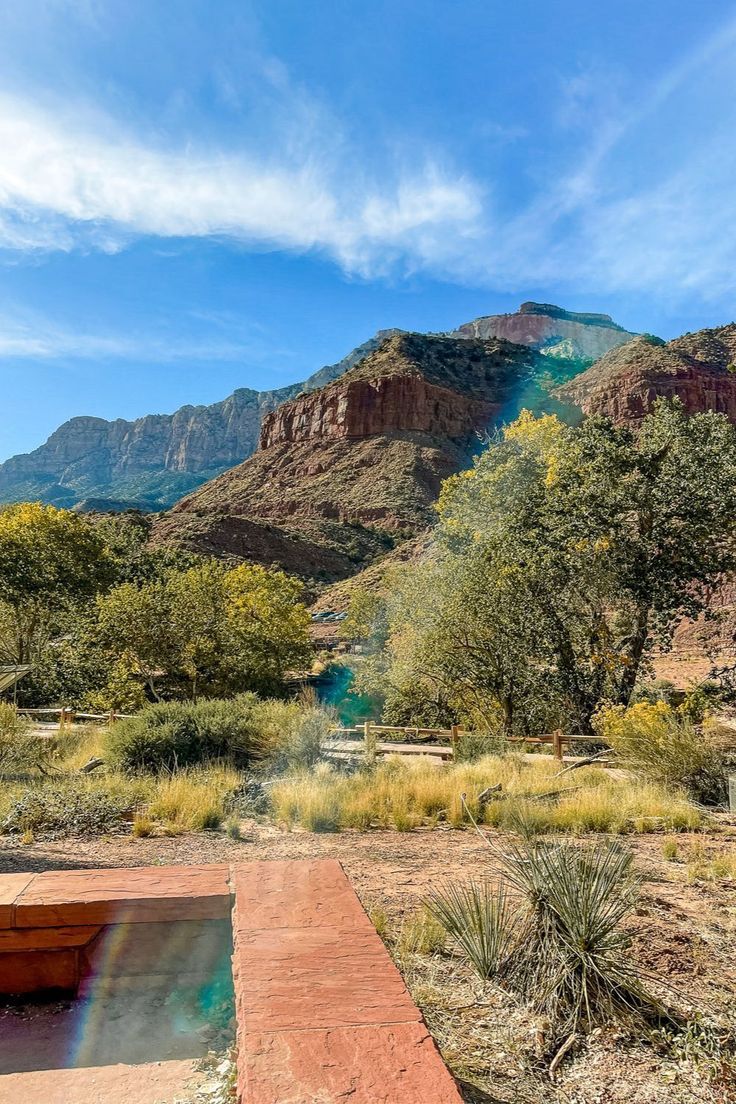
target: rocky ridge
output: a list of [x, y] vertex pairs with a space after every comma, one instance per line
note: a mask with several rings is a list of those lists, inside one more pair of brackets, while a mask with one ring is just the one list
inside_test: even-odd
[[250, 458], [185, 498], [154, 524], [154, 540], [195, 550], [273, 562], [308, 576], [334, 580], [352, 574], [402, 541], [422, 531], [429, 523], [442, 480], [468, 463], [477, 435], [498, 420], [531, 375], [540, 370], [545, 360], [535, 351], [497, 339], [481, 340], [401, 333], [387, 339], [356, 368], [324, 388], [286, 403], [264, 419], [258, 451]]
[[581, 407], [586, 414], [598, 414], [611, 418], [614, 422], [635, 425], [648, 413], [658, 398], [679, 398], [690, 413], [709, 410], [725, 414], [736, 424], [736, 322], [722, 327], [690, 333], [666, 343], [649, 336], [641, 336], [608, 353], [587, 370], [556, 390], [557, 397]]
[[[263, 418], [288, 399], [319, 388], [356, 367], [388, 337], [398, 335], [401, 331], [384, 329], [335, 364], [324, 367], [303, 382], [263, 393], [243, 387], [221, 402], [206, 406], [186, 406], [169, 415], [149, 415], [132, 421], [82, 417], [73, 418], [58, 428], [45, 443], [31, 453], [15, 456], [0, 465], [0, 503], [36, 498], [62, 506], [77, 506], [85, 500], [108, 500], [118, 509], [128, 505], [154, 510], [165, 508], [200, 485], [251, 455], [256, 448]], [[576, 314], [551, 305], [525, 303], [518, 313], [484, 317], [462, 326], [448, 336], [461, 340], [500, 337], [563, 359], [576, 370], [631, 336], [606, 315]]]

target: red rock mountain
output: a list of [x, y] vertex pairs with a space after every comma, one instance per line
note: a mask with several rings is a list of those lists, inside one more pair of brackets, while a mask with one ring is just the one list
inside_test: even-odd
[[679, 398], [690, 413], [711, 410], [725, 414], [736, 424], [736, 323], [688, 334], [666, 343], [648, 336], [638, 337], [604, 356], [586, 371], [556, 390], [557, 397], [581, 407], [586, 414], [598, 414], [610, 417], [614, 422], [635, 424], [645, 416], [658, 397]]
[[[0, 503], [36, 499], [62, 506], [120, 509], [134, 505], [153, 510], [167, 507], [214, 476], [247, 458], [255, 449], [263, 416], [301, 392], [319, 388], [357, 366], [387, 338], [402, 331], [384, 329], [334, 364], [323, 367], [305, 381], [272, 391], [259, 392], [241, 387], [224, 401], [207, 406], [184, 406], [172, 414], [147, 415], [134, 421], [81, 416], [67, 421], [33, 452], [12, 457], [0, 465]], [[449, 336], [464, 339], [502, 337], [569, 361], [575, 371], [632, 336], [604, 315], [576, 314], [551, 305], [525, 303], [516, 314], [483, 317], [460, 327]]]
[[635, 335], [617, 325], [608, 314], [570, 312], [554, 305], [525, 302], [516, 313], [480, 317], [459, 327], [454, 336], [479, 338], [498, 337], [543, 351], [547, 354], [579, 360], [594, 360], [631, 340]]
[[207, 552], [277, 563], [306, 576], [334, 579], [348, 576], [429, 524], [441, 481], [468, 462], [477, 434], [514, 410], [514, 401], [530, 377], [543, 370], [546, 359], [533, 350], [498, 339], [482, 340], [408, 334], [391, 336], [355, 368], [331, 384], [285, 403], [264, 418], [258, 450], [252, 457], [188, 496], [155, 523], [153, 540]]

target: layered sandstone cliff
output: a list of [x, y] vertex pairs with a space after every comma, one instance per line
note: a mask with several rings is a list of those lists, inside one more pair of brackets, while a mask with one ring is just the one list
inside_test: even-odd
[[[325, 578], [346, 577], [430, 523], [442, 480], [469, 462], [477, 434], [491, 427], [529, 376], [540, 370], [540, 354], [499, 340], [481, 341], [406, 334], [392, 337], [343, 378], [315, 392], [286, 403], [265, 419], [257, 454], [185, 498], [155, 524], [154, 540], [193, 549], [278, 563], [292, 571], [314, 575], [314, 548], [323, 546], [326, 555], [318, 573]], [[274, 536], [271, 545], [262, 535], [269, 532]]]
[[685, 335], [667, 343], [643, 336], [606, 355], [589, 369], [557, 390], [556, 395], [581, 407], [586, 414], [600, 414], [618, 423], [636, 424], [650, 411], [657, 398], [679, 398], [690, 413], [709, 410], [725, 414], [736, 424], [736, 324]]
[[[242, 461], [256, 449], [262, 419], [283, 402], [305, 391], [315, 390], [357, 367], [388, 338], [401, 332], [386, 329], [352, 351], [342, 361], [322, 368], [304, 382], [274, 391], [259, 392], [241, 388], [224, 401], [208, 406], [186, 406], [170, 415], [149, 415], [133, 421], [80, 417], [64, 423], [46, 442], [32, 453], [16, 456], [0, 465], [0, 502], [38, 499], [69, 507], [83, 500], [125, 500], [152, 509], [166, 507], [213, 476]], [[604, 315], [574, 314], [546, 304], [524, 304], [518, 314], [489, 316], [464, 325], [452, 335], [459, 340], [502, 337], [568, 360], [575, 369], [631, 336]], [[397, 393], [391, 398], [386, 390], [386, 403], [405, 401]], [[428, 396], [416, 400], [421, 407], [434, 401]], [[369, 404], [356, 401], [350, 408], [368, 408]]]
[[459, 327], [456, 336], [481, 338], [498, 337], [556, 355], [583, 360], [595, 360], [629, 341], [635, 336], [618, 325], [606, 314], [569, 312], [553, 304], [523, 303], [516, 313], [481, 317]]

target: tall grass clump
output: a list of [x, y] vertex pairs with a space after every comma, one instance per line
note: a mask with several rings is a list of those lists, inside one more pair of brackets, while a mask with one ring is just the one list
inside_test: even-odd
[[151, 821], [163, 823], [167, 827], [185, 831], [203, 831], [219, 829], [226, 815], [226, 798], [240, 785], [240, 777], [235, 770], [224, 767], [210, 766], [206, 768], [192, 768], [161, 777], [156, 781], [154, 793], [146, 814]]
[[582, 768], [559, 778], [559, 765], [550, 756], [549, 761], [520, 755], [488, 756], [475, 762], [443, 766], [417, 758], [407, 760], [392, 756], [375, 767], [348, 777], [322, 765], [315, 771], [292, 773], [270, 789], [275, 819], [309, 828], [316, 818], [338, 827], [364, 830], [373, 826], [407, 831], [420, 824], [448, 823], [458, 828], [470, 824], [469, 814], [477, 821], [524, 835], [552, 832], [576, 833], [590, 831], [620, 832], [666, 830], [675, 831], [699, 826], [702, 816], [680, 793], [672, 794], [652, 783], [613, 777], [602, 768]]
[[498, 885], [472, 882], [447, 887], [431, 896], [427, 906], [465, 953], [480, 979], [494, 978], [528, 1002], [536, 1012], [549, 1018], [555, 1043], [608, 1022], [639, 1023], [667, 1018], [661, 1004], [647, 991], [627, 956], [632, 939], [623, 924], [637, 901], [638, 881], [632, 870], [632, 855], [614, 840], [587, 846], [567, 841], [556, 843], [533, 841], [514, 847], [505, 857], [507, 872]]
[[598, 719], [597, 727], [601, 735], [614, 749], [621, 764], [646, 779], [669, 788], [683, 790], [694, 800], [707, 805], [715, 805], [725, 802], [727, 795], [727, 757], [717, 737], [707, 726], [699, 727], [685, 716], [679, 715], [667, 704], [641, 702], [629, 708], [614, 707], [604, 710]]

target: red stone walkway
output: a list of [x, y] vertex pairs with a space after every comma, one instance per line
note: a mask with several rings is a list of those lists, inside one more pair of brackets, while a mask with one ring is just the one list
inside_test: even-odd
[[460, 1094], [399, 974], [337, 860], [263, 862], [220, 866], [65, 871], [0, 876], [0, 993], [27, 993], [50, 987], [74, 989], [84, 975], [85, 948], [108, 925], [222, 920], [229, 916], [233, 892], [233, 963], [238, 1041], [238, 1093], [242, 1104], [461, 1104]]
[[462, 1104], [460, 1096], [411, 997], [337, 861], [247, 863], [234, 868], [234, 972], [237, 1010], [239, 1093], [244, 1104]]

